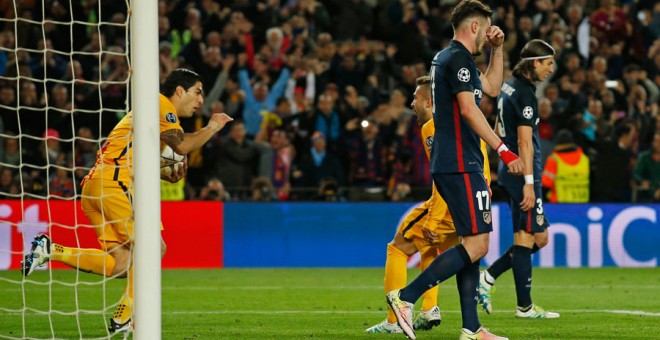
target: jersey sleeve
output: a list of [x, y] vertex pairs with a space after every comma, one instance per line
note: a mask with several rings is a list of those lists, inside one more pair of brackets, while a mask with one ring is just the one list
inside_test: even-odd
[[517, 95], [513, 101], [512, 101], [514, 105], [512, 105], [513, 115], [515, 118], [516, 126], [534, 126], [534, 122], [537, 116], [538, 116], [536, 103], [537, 99], [535, 94], [527, 91]]
[[431, 119], [423, 125], [421, 130], [421, 134], [424, 150], [428, 159], [430, 160], [430, 154], [434, 136], [435, 130], [433, 119]]
[[452, 94], [456, 94], [460, 92], [473, 92], [474, 88], [471, 81], [475, 77], [479, 77], [478, 73], [474, 67], [474, 63], [466, 53], [456, 53], [452, 56], [452, 60], [447, 64], [445, 77], [450, 85]]
[[169, 105], [164, 105], [161, 101], [160, 110], [160, 133], [166, 131], [175, 129], [182, 130], [178, 116], [173, 106]]

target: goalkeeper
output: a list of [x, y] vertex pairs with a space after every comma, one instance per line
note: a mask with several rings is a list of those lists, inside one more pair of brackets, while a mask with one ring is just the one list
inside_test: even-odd
[[[106, 142], [98, 152], [96, 162], [82, 182], [82, 209], [95, 228], [101, 249], [72, 248], [51, 242], [48, 235], [39, 235], [34, 238], [31, 249], [22, 263], [22, 272], [26, 276], [50, 260], [60, 262], [82, 271], [112, 277], [127, 278], [127, 284], [120, 302], [110, 321], [108, 331], [112, 333], [128, 331], [132, 327], [131, 318], [133, 295], [133, 270], [132, 251], [133, 243], [132, 184], [133, 164], [132, 142], [133, 112], [129, 112], [114, 128], [109, 135]], [[185, 69], [176, 69], [169, 74], [162, 86], [160, 98], [160, 130], [161, 150], [167, 145], [180, 155], [186, 155], [199, 148], [233, 119], [224, 113], [216, 113], [212, 115], [206, 127], [194, 133], [184, 133], [179, 121], [180, 117], [191, 117], [195, 111], [202, 107], [204, 100], [204, 94], [200, 76], [195, 72]], [[168, 176], [160, 177], [170, 182], [177, 182], [185, 176], [186, 166]], [[165, 253], [166, 247], [161, 237], [161, 255]]]
[[[454, 224], [453, 219], [448, 210], [447, 204], [433, 185], [431, 197], [426, 201], [419, 204], [409, 212], [398, 228], [393, 240], [387, 246], [387, 251], [385, 269], [385, 292], [403, 288], [407, 280], [407, 258], [417, 252], [421, 253], [421, 269], [423, 270], [433, 261], [440, 251], [444, 251], [460, 243]], [[417, 86], [414, 93], [414, 99], [411, 106], [417, 115], [426, 154], [429, 159], [435, 131], [433, 119], [431, 91], [431, 77], [423, 76], [416, 79]], [[441, 318], [440, 310], [437, 306], [437, 299], [438, 287], [436, 286], [426, 291], [423, 295], [422, 309], [413, 322], [414, 330], [428, 330], [440, 324]], [[367, 329], [367, 333], [403, 333], [392, 310], [389, 307], [387, 319]], [[481, 141], [481, 150], [484, 155], [484, 176], [490, 185], [490, 170], [485, 143]]]

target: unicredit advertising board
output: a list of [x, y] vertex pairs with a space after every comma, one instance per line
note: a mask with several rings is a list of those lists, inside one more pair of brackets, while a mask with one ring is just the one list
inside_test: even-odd
[[[162, 268], [274, 267], [379, 267], [384, 265], [387, 244], [392, 238], [400, 221], [414, 204], [407, 203], [238, 203], [192, 202], [164, 202], [162, 206], [163, 237], [168, 247]], [[561, 205], [545, 204], [544, 208], [551, 224], [549, 245], [533, 256], [533, 265], [545, 267], [657, 267], [660, 256], [660, 205], [610, 204], [595, 205], [589, 204]], [[55, 241], [64, 245], [97, 248], [96, 234], [80, 209], [80, 201], [32, 201], [0, 200], [0, 269], [18, 269], [24, 252], [29, 246], [34, 235], [48, 231]], [[493, 229], [489, 253], [482, 262], [485, 266], [490, 264], [512, 245], [511, 218], [509, 208], [503, 204], [493, 204], [492, 209]], [[65, 267], [55, 264], [55, 268]]]

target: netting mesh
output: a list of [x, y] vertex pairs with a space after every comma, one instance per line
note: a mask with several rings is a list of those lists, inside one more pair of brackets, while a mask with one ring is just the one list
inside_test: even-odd
[[25, 278], [18, 269], [35, 236], [42, 233], [50, 234], [57, 242], [73, 247], [99, 248], [95, 232], [80, 209], [81, 182], [95, 162], [97, 152], [114, 126], [129, 110], [130, 60], [128, 56], [129, 30], [129, 2], [112, 0], [49, 0], [37, 1], [0, 1], [0, 270], [8, 270], [0, 273], [0, 338], [107, 338], [110, 334], [105, 330], [126, 282], [73, 270], [49, 270], [66, 266], [50, 263]]

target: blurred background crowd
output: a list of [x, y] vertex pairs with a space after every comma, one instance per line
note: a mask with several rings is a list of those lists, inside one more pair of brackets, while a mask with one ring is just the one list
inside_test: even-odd
[[[205, 106], [181, 124], [187, 133], [203, 128], [211, 112], [225, 112], [236, 119], [203, 148], [189, 155], [187, 179], [178, 184], [163, 184], [163, 199], [286, 201], [403, 201], [428, 199], [431, 179], [414, 113], [410, 107], [417, 77], [427, 74], [433, 56], [450, 42], [453, 32], [449, 19], [456, 0], [175, 0], [158, 2], [159, 61], [162, 80], [174, 68], [185, 67], [197, 71], [204, 78]], [[660, 4], [652, 0], [513, 0], [487, 2], [495, 12], [493, 23], [505, 31], [504, 58], [505, 80], [519, 59], [520, 50], [530, 39], [541, 38], [557, 49], [556, 72], [538, 87], [542, 156], [548, 159], [543, 181], [551, 201], [562, 201], [553, 191], [553, 181], [565, 172], [587, 180], [589, 202], [660, 202]], [[4, 2], [0, 6], [0, 113], [0, 195], [5, 198], [71, 197], [80, 192], [79, 182], [94, 163], [96, 152], [107, 134], [126, 112], [129, 74], [126, 4], [122, 1], [43, 0], [44, 4], [36, 1]], [[496, 114], [495, 99], [484, 97], [481, 109], [493, 126]], [[496, 182], [497, 153], [491, 158], [494, 200], [505, 199]], [[485, 71], [489, 53], [476, 58], [478, 67]], [[585, 158], [578, 170], [573, 165]]]

